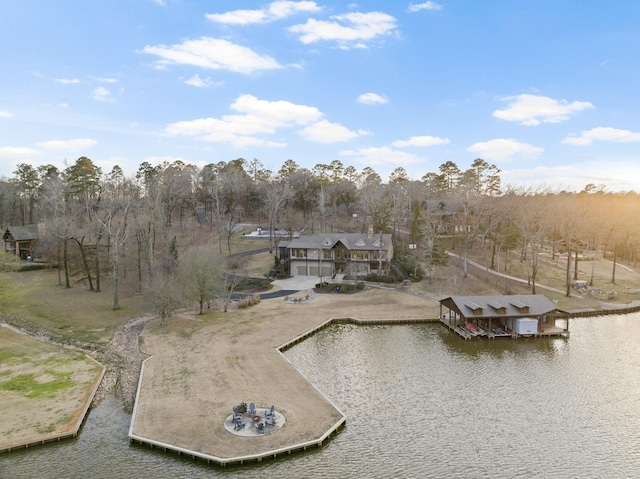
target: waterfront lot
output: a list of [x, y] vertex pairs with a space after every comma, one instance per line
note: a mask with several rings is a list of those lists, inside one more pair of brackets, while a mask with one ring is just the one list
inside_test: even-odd
[[0, 449], [70, 433], [74, 431], [93, 386], [99, 378], [102, 368], [83, 354], [56, 346], [34, 339], [5, 327], [0, 327], [0, 402], [2, 413], [0, 417]]
[[[285, 302], [283, 298], [263, 301], [255, 307], [226, 314], [214, 313], [203, 317], [192, 314], [181, 314], [169, 320], [161, 327], [158, 320], [148, 324], [141, 338], [141, 348], [153, 357], [147, 361], [133, 433], [140, 436], [209, 455], [224, 458], [255, 454], [309, 441], [320, 437], [340, 419], [340, 413], [277, 352], [276, 348], [332, 318], [354, 317], [360, 319], [399, 319], [438, 318], [439, 306], [422, 298], [393, 290], [371, 290], [355, 295], [330, 294], [314, 296], [308, 301], [294, 304]], [[285, 427], [273, 434], [255, 439], [234, 436], [224, 429], [224, 420], [231, 412], [233, 405], [241, 402], [254, 402], [261, 407], [273, 405], [286, 419]]]

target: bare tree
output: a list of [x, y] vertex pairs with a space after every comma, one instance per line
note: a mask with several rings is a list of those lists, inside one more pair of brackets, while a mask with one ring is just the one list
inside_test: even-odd
[[523, 259], [526, 265], [528, 276], [528, 283], [532, 289], [532, 293], [536, 295], [536, 279], [538, 271], [539, 259], [548, 229], [546, 218], [546, 203], [543, 196], [539, 195], [535, 190], [530, 190], [521, 189], [517, 195], [510, 195], [510, 201], [508, 201], [508, 205], [513, 223], [520, 231], [524, 245], [523, 252]]
[[104, 234], [107, 236], [110, 246], [112, 268], [113, 290], [113, 309], [116, 310], [120, 308], [119, 299], [119, 287], [120, 271], [119, 271], [121, 251], [125, 246], [129, 235], [129, 215], [131, 204], [133, 200], [133, 190], [128, 188], [130, 182], [111, 182], [105, 183], [104, 202], [101, 214], [95, 213], [96, 218], [102, 227]]
[[72, 229], [76, 214], [66, 194], [66, 188], [63, 180], [59, 177], [55, 177], [47, 180], [43, 185], [43, 195], [50, 200], [44, 203], [43, 214], [48, 229], [52, 236], [62, 243], [62, 258], [58, 257], [58, 269], [62, 261], [64, 270], [65, 282], [65, 288], [70, 288], [69, 257], [69, 252], [68, 243], [72, 235]]
[[153, 308], [155, 312], [159, 315], [161, 320], [160, 325], [163, 326], [166, 318], [171, 317], [176, 310], [183, 304], [183, 295], [179, 286], [180, 284], [175, 275], [161, 268], [151, 278], [147, 285], [145, 292], [145, 296]]
[[224, 286], [226, 291], [223, 298], [223, 309], [226, 313], [231, 303], [237, 287], [242, 281], [246, 279], [247, 275], [248, 260], [247, 257], [235, 256], [228, 258], [225, 267], [226, 270], [224, 276]]
[[219, 255], [214, 254], [212, 249], [209, 245], [205, 245], [189, 249], [181, 255], [178, 268], [178, 277], [184, 291], [185, 299], [190, 299], [196, 301], [199, 305], [199, 314], [202, 315], [205, 302], [209, 303], [216, 297], [224, 296], [225, 287], [224, 280], [224, 264]]
[[274, 244], [274, 232], [277, 226], [280, 214], [283, 209], [292, 196], [291, 192], [285, 182], [274, 180], [272, 181], [263, 181], [261, 184], [261, 191], [263, 199], [263, 210], [269, 221], [269, 246], [270, 254], [273, 250]]

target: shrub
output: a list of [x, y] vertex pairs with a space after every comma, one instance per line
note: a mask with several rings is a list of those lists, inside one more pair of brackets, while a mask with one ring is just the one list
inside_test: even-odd
[[249, 307], [258, 304], [260, 301], [260, 295], [256, 294], [253, 294], [253, 295], [246, 297], [242, 299], [238, 300], [238, 307], [239, 309]]
[[355, 285], [350, 283], [330, 283], [324, 282], [316, 284], [315, 288], [324, 292], [329, 292], [345, 294], [352, 293], [363, 290], [365, 286], [365, 282], [359, 282]]
[[365, 276], [365, 281], [373, 282], [388, 283], [393, 283], [397, 282], [397, 278], [395, 276], [391, 275], [379, 275], [374, 273], [370, 273]]

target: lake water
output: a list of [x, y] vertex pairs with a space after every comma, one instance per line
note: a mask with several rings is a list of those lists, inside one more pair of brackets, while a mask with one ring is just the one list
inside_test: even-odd
[[285, 355], [347, 415], [347, 426], [328, 443], [327, 447], [267, 462], [223, 469], [142, 446], [130, 446], [127, 436], [130, 416], [124, 413], [117, 398], [108, 399], [91, 412], [78, 439], [0, 455], [0, 478], [220, 478], [348, 478], [427, 478], [601, 477], [614, 478], [640, 477], [640, 313], [628, 315], [572, 319], [570, 339], [506, 339], [465, 341], [438, 324], [383, 326], [334, 325], [288, 351]]

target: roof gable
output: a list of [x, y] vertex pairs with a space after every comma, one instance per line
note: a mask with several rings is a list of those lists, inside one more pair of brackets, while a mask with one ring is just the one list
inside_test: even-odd
[[6, 241], [22, 241], [27, 240], [38, 239], [38, 230], [37, 225], [26, 225], [22, 226], [8, 226], [2, 238]]
[[[349, 250], [389, 250], [391, 243], [391, 234], [376, 235], [371, 237], [366, 234], [356, 233], [339, 233], [331, 234], [330, 233], [310, 236], [301, 235], [299, 238], [294, 238], [286, 244], [280, 241], [279, 246], [285, 246], [290, 249], [298, 248], [307, 249], [327, 249], [339, 247], [343, 247]], [[382, 241], [379, 237], [382, 236]]]

